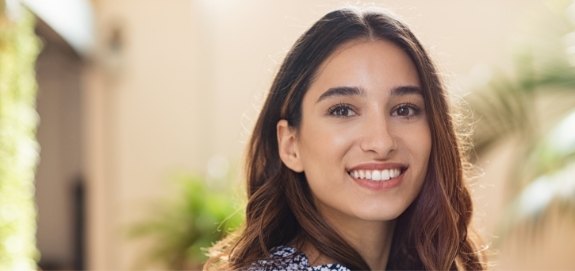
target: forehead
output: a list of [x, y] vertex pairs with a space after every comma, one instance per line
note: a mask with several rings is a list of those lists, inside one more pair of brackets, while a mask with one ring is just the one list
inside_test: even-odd
[[369, 40], [363, 39], [348, 42], [343, 44], [330, 55], [320, 66], [310, 87], [310, 91], [316, 90], [321, 91], [334, 86], [355, 86], [367, 89], [390, 89], [398, 86], [405, 85], [420, 86], [417, 70], [410, 58], [403, 50], [391, 42], [383, 40]]

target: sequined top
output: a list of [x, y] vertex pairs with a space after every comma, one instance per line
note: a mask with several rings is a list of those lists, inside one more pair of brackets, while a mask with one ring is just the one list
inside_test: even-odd
[[269, 257], [265, 259], [259, 260], [251, 265], [248, 269], [248, 271], [298, 271], [302, 270], [311, 271], [350, 271], [350, 269], [340, 264], [335, 263], [333, 264], [326, 264], [314, 266], [310, 266], [309, 261], [306, 255], [289, 246], [279, 246], [272, 249]]

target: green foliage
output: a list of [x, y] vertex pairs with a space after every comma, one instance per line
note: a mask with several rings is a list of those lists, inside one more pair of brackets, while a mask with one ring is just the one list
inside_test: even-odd
[[140, 223], [131, 228], [130, 235], [137, 238], [148, 237], [153, 238], [153, 243], [146, 256], [149, 261], [159, 263], [170, 269], [179, 270], [199, 267], [206, 259], [206, 249], [222, 238], [228, 233], [237, 228], [243, 220], [243, 214], [237, 206], [230, 192], [208, 188], [206, 180], [196, 176], [185, 176], [178, 179], [179, 194], [167, 201], [152, 208], [149, 219]]
[[[509, 206], [502, 222], [503, 235], [514, 227], [525, 223], [540, 227], [544, 222], [544, 214], [557, 206], [561, 206], [560, 213], [575, 218], [575, 178], [573, 174], [575, 166], [575, 136], [567, 137], [575, 134], [575, 121], [566, 121], [575, 118], [575, 68], [574, 55], [575, 43], [565, 44], [563, 41], [575, 38], [575, 25], [565, 16], [568, 4], [575, 8], [575, 1], [568, 2], [563, 1], [556, 6], [557, 10], [549, 10], [550, 16], [545, 19], [548, 24], [558, 26], [534, 37], [528, 46], [529, 50], [522, 50], [515, 62], [515, 68], [512, 74], [498, 73], [484, 86], [473, 93], [468, 100], [473, 112], [476, 124], [473, 140], [476, 156], [480, 158], [503, 142], [515, 142], [515, 151], [506, 182]], [[568, 145], [560, 146], [559, 141], [570, 141]], [[542, 40], [546, 40], [544, 46], [538, 44]], [[558, 140], [559, 136], [565, 139]]]
[[35, 169], [38, 158], [38, 146], [35, 136], [38, 121], [35, 105], [37, 87], [35, 79], [35, 61], [40, 48], [40, 44], [34, 32], [35, 21], [33, 16], [22, 8], [14, 9], [8, 9], [4, 0], [0, 0], [0, 270], [35, 270], [38, 253], [35, 246], [36, 216], [34, 202], [34, 177]]

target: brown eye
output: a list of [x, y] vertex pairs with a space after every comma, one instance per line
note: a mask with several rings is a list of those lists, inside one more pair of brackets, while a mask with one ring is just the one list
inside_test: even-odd
[[329, 108], [328, 113], [329, 115], [337, 117], [349, 117], [354, 116], [357, 114], [356, 113], [351, 106], [344, 104], [339, 104]]
[[412, 104], [404, 104], [397, 106], [392, 112], [392, 116], [393, 116], [408, 117], [406, 118], [412, 117], [418, 115], [421, 111], [418, 107]]
[[397, 111], [397, 115], [402, 116], [409, 116], [410, 114], [410, 108], [409, 108], [405, 106], [398, 108]]

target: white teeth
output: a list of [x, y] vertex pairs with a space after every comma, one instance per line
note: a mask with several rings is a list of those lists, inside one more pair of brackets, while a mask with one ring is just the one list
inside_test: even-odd
[[392, 170], [383, 170], [382, 173], [382, 179], [385, 180], [390, 179], [391, 171]]
[[374, 170], [372, 173], [372, 177], [371, 179], [375, 181], [379, 181], [382, 180], [381, 175], [381, 171], [377, 170]]
[[364, 179], [374, 181], [386, 181], [390, 179], [394, 178], [400, 175], [401, 174], [401, 170], [397, 168], [395, 169], [373, 170], [356, 170], [349, 172], [350, 176], [351, 176], [356, 179]]

